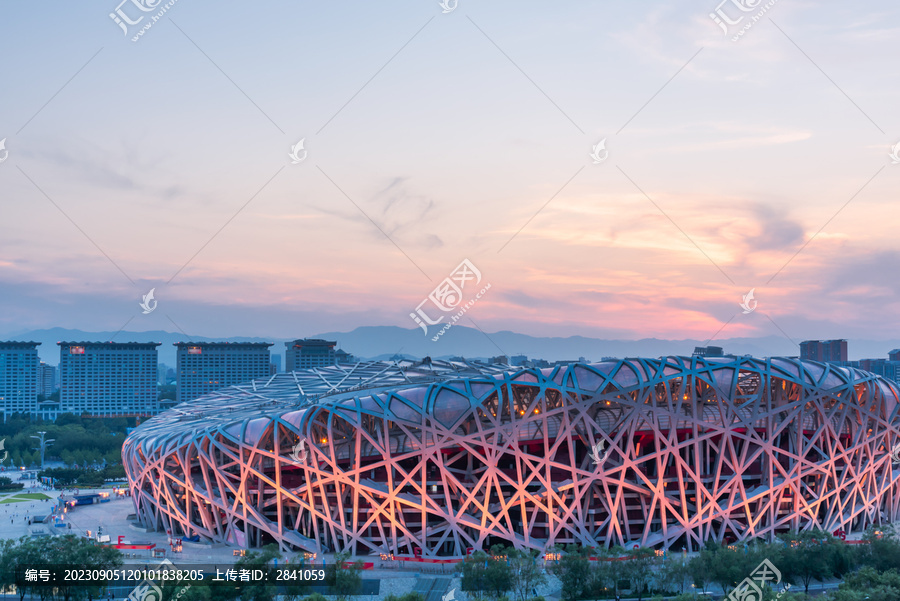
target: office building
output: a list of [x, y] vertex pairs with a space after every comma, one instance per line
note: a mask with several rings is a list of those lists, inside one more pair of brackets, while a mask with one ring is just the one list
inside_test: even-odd
[[[859, 368], [878, 375], [896, 382], [900, 381], [900, 361], [892, 359], [873, 358], [862, 359], [857, 362], [849, 362], [850, 364], [857, 363]], [[894, 356], [892, 351], [889, 357]]]
[[176, 399], [178, 403], [194, 399], [219, 389], [270, 376], [270, 343], [218, 342], [181, 342], [174, 344], [177, 348], [177, 386]]
[[847, 341], [843, 339], [835, 340], [809, 340], [801, 342], [800, 346], [801, 352], [800, 359], [824, 362], [844, 362], [848, 361], [848, 354]]
[[724, 357], [724, 352], [723, 347], [715, 346], [707, 346], [703, 347], [695, 347], [692, 356], [699, 357]]
[[336, 341], [328, 341], [321, 339], [300, 339], [285, 343], [286, 350], [285, 355], [285, 371], [288, 372], [319, 367], [331, 366], [336, 364]]
[[167, 373], [169, 369], [167, 365], [160, 363], [157, 369], [157, 380], [159, 385], [162, 386], [167, 384]]
[[57, 390], [57, 366], [49, 365], [43, 362], [40, 362], [38, 370], [38, 380], [37, 393], [47, 398]]
[[351, 354], [344, 351], [338, 348], [335, 352], [335, 364], [350, 364], [355, 363], [358, 361], [356, 357]]
[[159, 411], [157, 384], [158, 353], [157, 348], [161, 343], [71, 342], [58, 342], [60, 353], [59, 371], [60, 385], [59, 412], [79, 414], [86, 413], [97, 416], [117, 416], [154, 415]]
[[38, 342], [0, 341], [0, 409], [4, 423], [11, 413], [32, 413], [36, 408], [37, 402], [40, 360], [37, 351]]

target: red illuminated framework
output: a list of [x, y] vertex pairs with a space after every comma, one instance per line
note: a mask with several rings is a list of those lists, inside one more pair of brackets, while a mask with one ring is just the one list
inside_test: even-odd
[[[268, 393], [261, 382], [233, 397], [233, 415], [223, 415], [228, 398], [205, 397], [147, 422], [127, 439], [123, 452], [138, 517], [147, 526], [245, 547], [277, 542], [283, 549], [463, 558], [469, 549], [486, 549], [499, 542], [547, 551], [556, 544], [615, 545], [697, 550], [707, 540], [730, 542], [812, 528], [855, 533], [898, 518], [900, 472], [892, 472], [890, 450], [898, 441], [898, 390], [891, 382], [860, 370], [792, 359], [670, 357], [662, 359], [633, 359], [494, 373], [462, 373], [448, 368], [424, 384], [403, 373], [404, 383], [378, 386], [377, 374], [355, 390], [312, 399]], [[386, 363], [363, 364], [368, 373], [398, 374]], [[355, 383], [336, 369], [333, 388]], [[286, 375], [302, 388], [305, 374]]]

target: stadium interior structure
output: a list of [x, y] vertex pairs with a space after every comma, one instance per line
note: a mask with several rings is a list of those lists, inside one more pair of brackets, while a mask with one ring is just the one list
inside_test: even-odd
[[209, 394], [152, 418], [129, 435], [122, 452], [138, 519], [147, 527], [244, 547], [276, 543], [284, 550], [456, 558], [497, 543], [546, 550], [557, 544], [614, 545], [696, 550], [707, 540], [730, 542], [812, 528], [851, 534], [897, 519], [900, 499], [891, 450], [898, 442], [898, 390], [892, 382], [857, 369], [786, 358], [756, 359], [748, 356], [639, 358], [531, 369], [470, 362], [422, 361], [370, 362], [287, 373]]

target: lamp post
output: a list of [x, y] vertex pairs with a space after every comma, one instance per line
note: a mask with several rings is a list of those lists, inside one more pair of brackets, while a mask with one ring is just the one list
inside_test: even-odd
[[46, 431], [39, 431], [38, 434], [40, 436], [32, 436], [30, 438], [39, 439], [39, 448], [35, 448], [32, 450], [40, 450], [40, 467], [42, 471], [44, 468], [45, 451], [47, 446], [56, 440], [54, 439], [45, 440]]

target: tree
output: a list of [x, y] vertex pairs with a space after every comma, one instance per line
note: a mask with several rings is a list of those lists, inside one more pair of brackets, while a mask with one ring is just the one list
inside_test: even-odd
[[531, 550], [508, 550], [511, 584], [511, 588], [519, 601], [525, 601], [532, 596], [532, 592], [536, 587], [545, 583], [546, 579], [542, 568], [538, 563], [539, 552]]
[[344, 566], [336, 572], [334, 591], [339, 600], [344, 600], [350, 595], [357, 594], [362, 587], [362, 578], [360, 573], [363, 567], [362, 561], [356, 561], [348, 566]]
[[[37, 539], [23, 537], [17, 540], [5, 540], [0, 547], [0, 571], [3, 587], [6, 588], [15, 582], [16, 569], [26, 567], [38, 569], [44, 567], [66, 565], [76, 569], [90, 570], [115, 568], [122, 565], [122, 555], [118, 550], [98, 545], [91, 540], [77, 537], [73, 535], [65, 535], [60, 537]], [[106, 583], [99, 583], [88, 586], [72, 583], [62, 584], [25, 583], [17, 588], [21, 600], [27, 594], [36, 594], [43, 598], [48, 598], [51, 594], [62, 595], [64, 601], [81, 598], [86, 595], [98, 596]]]
[[425, 596], [420, 593], [416, 592], [409, 592], [399, 596], [391, 594], [385, 597], [384, 601], [425, 601]]
[[244, 582], [238, 587], [233, 588], [229, 586], [218, 587], [213, 591], [213, 597], [217, 600], [231, 600], [239, 598], [243, 601], [268, 601], [275, 598], [276, 588], [275, 583], [269, 581], [268, 575], [270, 563], [274, 560], [282, 558], [277, 545], [266, 545], [259, 552], [251, 551], [233, 563], [235, 570], [263, 570], [266, 574], [266, 578], [261, 581]]
[[869, 543], [860, 550], [860, 561], [864, 564], [872, 567], [879, 572], [883, 572], [893, 568], [900, 569], [900, 543], [897, 538], [897, 533], [893, 525], [889, 525], [877, 528], [873, 527], [868, 530], [863, 539]]
[[576, 601], [582, 597], [591, 577], [591, 571], [589, 559], [583, 549], [570, 545], [552, 569], [561, 584], [561, 596], [568, 601]]
[[862, 601], [866, 598], [870, 601], [893, 601], [900, 598], [900, 574], [894, 569], [890, 569], [884, 572], [879, 572], [870, 567], [865, 567], [857, 572], [847, 576], [836, 592], [832, 596], [833, 601]]
[[60, 427], [69, 425], [73, 425], [82, 426], [82, 422], [81, 418], [71, 413], [66, 412], [59, 415], [55, 421], [55, 425]]
[[[25, 566], [38, 565], [42, 559], [42, 552], [37, 540], [23, 537], [17, 540], [9, 539], [2, 541], [0, 548], [0, 580], [4, 591], [15, 586], [17, 570]], [[29, 586], [15, 587], [22, 601], [27, 593], [32, 592]]]
[[627, 557], [627, 552], [623, 547], [616, 545], [609, 549], [608, 554], [611, 560], [607, 565], [608, 575], [613, 582], [613, 589], [618, 596], [619, 590], [619, 585], [620, 581], [628, 579], [628, 573], [626, 561]]
[[108, 466], [104, 469], [104, 479], [108, 480], [113, 479], [125, 479], [126, 476], [123, 464], [114, 465]]
[[488, 560], [488, 555], [482, 551], [479, 550], [468, 556], [461, 562], [456, 565], [456, 571], [460, 573], [462, 590], [470, 593], [470, 596], [480, 597], [483, 592], [486, 588], [485, 578], [486, 564]]
[[658, 574], [658, 583], [666, 592], [677, 592], [683, 594], [685, 591], [685, 582], [690, 575], [689, 564], [684, 558], [676, 555], [667, 555], [663, 559], [659, 567]]
[[485, 592], [494, 598], [498, 598], [505, 592], [512, 588], [512, 570], [507, 561], [505, 548], [501, 545], [495, 545], [491, 550], [490, 555], [481, 551], [476, 552], [457, 565], [457, 569], [461, 574], [462, 588], [466, 591], [477, 591], [474, 596], [479, 596]]
[[508, 554], [510, 550], [502, 544], [492, 545], [489, 561], [487, 562], [486, 575], [487, 592], [496, 599], [499, 599], [504, 593], [512, 588], [512, 570], [510, 563]]
[[820, 531], [806, 531], [804, 532], [793, 532], [785, 537], [786, 548], [783, 557], [781, 569], [792, 582], [797, 577], [804, 585], [804, 591], [807, 595], [809, 586], [812, 580], [822, 581], [831, 576], [833, 572], [831, 559], [836, 556], [832, 546], [837, 544], [834, 538], [830, 534]]
[[[310, 582], [300, 579], [288, 580], [281, 584], [283, 587], [281, 597], [282, 601], [298, 601], [307, 593]], [[288, 560], [286, 567], [292, 569], [303, 569], [303, 560], [299, 559], [294, 562]], [[322, 600], [325, 601], [324, 596]]]
[[24, 487], [24, 483], [14, 483], [10, 478], [6, 477], [0, 477], [0, 491], [5, 491], [20, 490]]
[[751, 574], [753, 567], [748, 568], [745, 553], [734, 550], [709, 540], [705, 548], [701, 550], [702, 565], [708, 572], [708, 581], [717, 583], [721, 588], [723, 595], [727, 595], [729, 591]]
[[[49, 540], [44, 539], [40, 542], [49, 548], [46, 556], [48, 565], [61, 565], [66, 564], [86, 570], [99, 570], [119, 567], [123, 564], [122, 553], [115, 548], [98, 545], [93, 540], [82, 538], [69, 534]], [[84, 594], [84, 587], [74, 583], [70, 585], [55, 585], [57, 589], [63, 591], [64, 601], [69, 601], [73, 594]], [[90, 596], [98, 596], [105, 585], [97, 585], [86, 587]]]
[[634, 549], [627, 552], [629, 558], [625, 564], [626, 576], [631, 584], [632, 591], [637, 592], [639, 601], [641, 600], [645, 589], [651, 583], [653, 576], [653, 569], [655, 554], [651, 551], [644, 549]]
[[342, 601], [346, 599], [349, 595], [355, 594], [362, 588], [362, 579], [360, 572], [362, 569], [362, 562], [358, 561], [349, 564], [350, 554], [346, 552], [336, 554], [333, 563], [326, 566], [326, 573], [325, 580], [332, 588], [333, 593]]
[[709, 548], [705, 548], [700, 551], [700, 554], [690, 559], [687, 566], [689, 574], [695, 587], [699, 588], [705, 594], [709, 585], [713, 582], [712, 573], [712, 555], [713, 551]]

